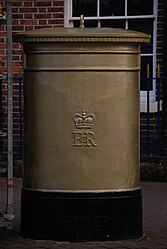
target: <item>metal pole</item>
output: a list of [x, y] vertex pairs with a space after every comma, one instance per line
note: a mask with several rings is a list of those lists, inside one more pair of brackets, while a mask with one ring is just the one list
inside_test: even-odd
[[8, 78], [8, 166], [7, 185], [7, 203], [6, 212], [9, 216], [9, 220], [12, 220], [13, 214], [13, 96], [12, 77], [12, 5], [12, 0], [8, 0], [7, 5], [7, 35], [8, 39], [7, 46], [7, 58]]
[[158, 139], [158, 156], [162, 155], [161, 154], [161, 120], [160, 105], [160, 85], [161, 81], [160, 76], [160, 64], [158, 64], [157, 69], [157, 103], [158, 119], [158, 135], [157, 133]]
[[150, 103], [150, 71], [149, 64], [147, 64], [147, 152], [149, 157], [151, 152], [150, 149], [150, 105], [149, 107]]
[[[0, 130], [2, 133], [3, 127], [3, 123], [2, 116], [3, 118], [2, 109], [2, 79], [0, 79]], [[2, 150], [3, 145], [2, 140], [3, 140], [0, 136], [0, 152], [2, 156], [3, 148]]]
[[22, 140], [23, 142], [22, 129], [23, 131], [22, 121], [23, 117], [22, 119], [22, 79], [20, 76], [19, 81], [19, 112], [20, 116], [19, 114], [20, 124], [20, 158], [22, 161], [23, 151], [23, 144]]

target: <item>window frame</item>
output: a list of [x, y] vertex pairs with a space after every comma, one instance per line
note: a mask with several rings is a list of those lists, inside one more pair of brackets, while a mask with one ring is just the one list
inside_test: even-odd
[[[95, 17], [85, 17], [85, 20], [97, 20], [98, 24], [98, 28], [99, 26], [100, 28], [101, 20], [118, 20], [122, 19], [125, 20], [125, 28], [128, 29], [128, 21], [134, 19], [152, 19], [153, 21], [153, 38], [152, 36], [153, 48], [152, 53], [145, 53], [140, 55], [143, 56], [151, 56], [153, 60], [152, 65], [153, 70], [152, 73], [153, 78], [157, 77], [156, 76], [156, 67], [157, 63], [156, 60], [157, 40], [157, 26], [158, 6], [158, 0], [152, 0], [153, 2], [153, 15], [136, 15], [132, 16], [131, 14], [130, 17], [127, 13], [127, 4], [128, 0], [125, 0], [125, 15], [123, 16], [100, 16], [100, 8], [99, 4], [100, 0], [97, 0], [97, 16]], [[64, 0], [65, 13], [64, 17], [65, 17], [64, 23], [65, 23], [64, 27], [73, 27], [73, 22], [80, 19], [80, 17], [72, 17], [72, 0]], [[150, 92], [150, 101], [155, 103], [156, 99], [156, 83], [154, 79], [153, 82], [153, 88]], [[147, 98], [147, 91], [140, 91], [140, 101], [142, 102], [146, 102]]]

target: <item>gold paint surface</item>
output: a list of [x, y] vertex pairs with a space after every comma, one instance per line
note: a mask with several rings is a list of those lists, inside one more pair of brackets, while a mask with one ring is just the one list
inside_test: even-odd
[[[118, 45], [119, 54], [112, 53], [113, 48], [111, 44], [109, 55], [105, 53], [102, 57], [98, 53], [93, 55], [93, 59], [88, 60], [90, 54], [85, 52], [85, 62], [83, 55], [77, 54], [77, 59], [74, 64], [74, 59], [75, 55], [67, 56], [61, 56], [55, 53], [50, 60], [46, 53], [47, 60], [44, 61], [43, 53], [33, 54], [34, 61], [29, 59], [30, 53], [27, 54], [27, 64], [25, 70], [24, 88], [25, 108], [24, 114], [25, 134], [24, 184], [24, 188], [34, 189], [44, 189], [56, 191], [66, 190], [73, 191], [96, 191], [100, 190], [109, 191], [115, 191], [119, 189], [133, 189], [139, 187], [139, 74], [139, 60], [138, 45], [132, 59], [131, 54], [124, 56], [124, 50], [122, 54]], [[82, 112], [84, 109], [95, 116], [93, 129], [77, 129], [73, 119], [74, 114]], [[90, 67], [110, 65], [111, 69], [109, 72], [96, 70], [88, 71], [56, 71], [56, 67], [72, 67], [76, 64], [81, 68], [85, 66]], [[89, 139], [88, 145], [92, 138], [96, 146], [74, 146], [74, 132], [94, 132], [87, 135]], [[82, 145], [81, 139], [81, 135], [77, 135], [75, 144]], [[46, 67], [45, 71], [36, 71], [35, 68]], [[114, 68], [120, 68], [120, 59], [121, 61], [121, 69], [118, 73]], [[129, 67], [136, 70], [129, 71], [123, 70]], [[28, 70], [30, 63], [34, 70]], [[55, 68], [55, 71], [49, 71], [49, 67]], [[77, 46], [76, 51], [80, 50]]]
[[82, 29], [78, 28], [44, 28], [42, 29], [32, 30], [14, 35], [14, 41], [23, 43], [27, 42], [32, 43], [47, 42], [59, 42], [57, 43], [64, 42], [73, 42], [71, 43], [80, 42], [103, 42], [101, 43], [110, 42], [127, 42], [134, 43], [149, 42], [150, 40], [150, 35], [135, 31], [130, 30], [126, 30], [118, 28], [86, 28]]
[[[56, 30], [43, 30], [18, 36], [23, 38], [24, 42], [25, 61], [24, 78], [24, 150], [24, 168], [23, 187], [31, 190], [72, 192], [85, 191], [124, 191], [138, 189], [140, 176], [139, 167], [139, 84], [140, 58], [139, 40], [149, 38], [146, 34], [131, 33], [119, 30], [106, 33], [106, 29], [101, 31], [98, 30], [92, 34], [84, 30], [84, 34], [77, 30], [64, 30]], [[83, 36], [99, 38], [95, 43], [88, 43]], [[33, 43], [29, 39], [40, 38], [45, 39]], [[68, 42], [58, 42], [59, 38], [63, 39], [64, 35]], [[57, 39], [55, 43], [49, 41], [49, 37]], [[71, 37], [76, 38], [75, 42], [71, 41]], [[139, 39], [137, 44], [133, 39]], [[121, 38], [121, 42], [114, 41]], [[110, 40], [102, 40], [111, 38]]]

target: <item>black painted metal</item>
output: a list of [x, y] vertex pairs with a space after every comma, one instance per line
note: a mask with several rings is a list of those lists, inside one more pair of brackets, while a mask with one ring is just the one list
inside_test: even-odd
[[93, 241], [118, 240], [139, 238], [142, 237], [142, 198], [140, 190], [124, 192], [94, 193], [51, 193], [30, 191], [22, 189], [21, 222], [21, 236], [36, 239], [50, 239], [60, 241]]
[[[147, 118], [147, 126], [146, 141], [147, 147], [143, 154], [141, 152], [141, 159], [149, 159], [166, 160], [167, 158], [167, 153], [164, 152], [167, 150], [167, 143], [165, 137], [165, 128], [166, 116], [163, 114], [167, 111], [165, 111], [164, 100], [164, 94], [162, 97], [161, 91], [161, 87], [167, 84], [167, 77], [142, 77], [142, 80], [147, 82], [148, 87], [147, 88], [147, 110], [146, 114]], [[150, 96], [150, 89], [149, 85], [154, 79], [154, 82], [155, 80], [157, 92], [156, 90], [157, 111], [155, 113], [151, 113], [150, 110], [150, 101], [151, 103]], [[152, 120], [152, 119], [152, 115], [154, 115], [154, 124]], [[161, 107], [161, 101], [163, 101], [162, 109]], [[154, 133], [154, 139], [153, 138], [153, 131]], [[143, 145], [141, 143], [141, 149]], [[154, 126], [154, 130], [152, 130], [153, 128]], [[152, 140], [155, 140], [153, 141], [155, 142], [151, 141]], [[142, 135], [142, 130], [141, 133]]]

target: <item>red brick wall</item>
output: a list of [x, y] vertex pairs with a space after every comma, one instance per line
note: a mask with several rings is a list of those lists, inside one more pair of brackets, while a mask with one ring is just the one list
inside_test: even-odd
[[[57, 27], [64, 26], [64, 0], [46, 0], [48, 1], [40, 0], [29, 1], [27, 0], [12, 0], [12, 14], [13, 34], [19, 32], [40, 28], [47, 27]], [[13, 89], [13, 111], [14, 118], [13, 116], [14, 125], [13, 123], [14, 131], [14, 150], [19, 152], [19, 142], [20, 144], [19, 137], [20, 124], [19, 115], [19, 91], [18, 80], [14, 80]], [[2, 21], [0, 27], [0, 60], [2, 65], [0, 69], [3, 73], [7, 72], [7, 32], [6, 21]], [[19, 77], [22, 72], [22, 46], [17, 43], [13, 43], [13, 77]], [[3, 117], [3, 121], [4, 125], [3, 126], [6, 131], [7, 127], [7, 85], [5, 79], [3, 82], [3, 110], [4, 112]], [[6, 1], [0, 1], [3, 2], [3, 7], [5, 7]]]
[[[21, 0], [12, 0], [12, 14], [13, 22], [12, 20], [13, 28], [13, 33], [26, 31], [29, 30], [46, 27], [57, 27], [64, 26], [64, 0], [49, 0], [45, 1], [41, 0], [37, 1], [36, 0], [32, 1], [25, 0], [19, 1]], [[6, 64], [6, 59], [7, 37], [6, 26], [4, 22], [4, 25], [1, 24], [0, 29], [0, 59], [3, 65], [3, 71], [5, 72], [7, 71]], [[13, 73], [15, 74], [19, 73], [21, 65], [20, 63], [21, 61], [22, 48], [21, 45], [14, 43], [13, 46]]]

